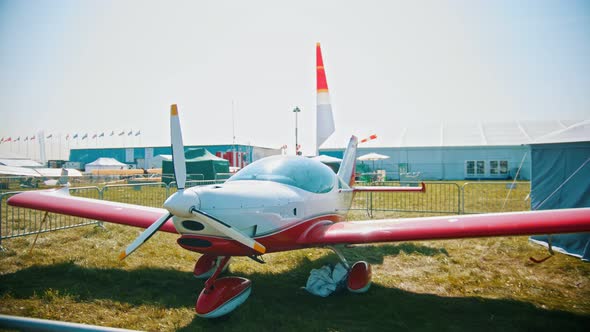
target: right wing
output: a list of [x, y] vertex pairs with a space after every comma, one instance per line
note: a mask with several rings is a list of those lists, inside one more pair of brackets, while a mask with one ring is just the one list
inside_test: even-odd
[[[164, 209], [128, 204], [71, 196], [68, 187], [57, 190], [28, 191], [14, 195], [7, 200], [8, 205], [39, 210], [61, 214], [138, 227], [143, 228], [147, 228], [162, 216], [169, 213]], [[159, 230], [172, 233], [178, 233], [170, 219]]]
[[486, 214], [412, 218], [341, 222], [334, 223], [328, 222], [319, 225], [304, 234], [299, 238], [298, 243], [310, 246], [344, 244], [353, 244], [402, 241], [433, 240], [505, 236], [563, 233], [590, 232], [590, 208], [577, 208], [567, 209]]

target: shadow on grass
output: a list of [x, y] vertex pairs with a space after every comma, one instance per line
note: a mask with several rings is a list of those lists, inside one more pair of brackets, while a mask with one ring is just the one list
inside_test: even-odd
[[[571, 331], [585, 331], [590, 324], [590, 317], [564, 312], [540, 309], [528, 303], [508, 300], [467, 297], [443, 297], [435, 295], [413, 293], [397, 289], [375, 285], [365, 294], [357, 295], [343, 291], [326, 298], [314, 297], [299, 287], [304, 285], [310, 269], [319, 267], [324, 258], [314, 261], [302, 258], [295, 267], [286, 273], [261, 273], [241, 274], [254, 282], [251, 298], [230, 315], [216, 320], [207, 320], [196, 317], [181, 331], [216, 330], [331, 331], [401, 330], [405, 331], [426, 330], [495, 331], [500, 330], [520, 331], [524, 330], [549, 331], [564, 329]], [[79, 301], [91, 301], [95, 299], [105, 299], [137, 305], [152, 305], [164, 308], [186, 308], [191, 310], [204, 281], [195, 280], [191, 273], [167, 269], [145, 268], [131, 270], [84, 268], [71, 262], [52, 265], [31, 267], [14, 273], [0, 276], [0, 298], [7, 294], [16, 299], [43, 298], [49, 289], [71, 297]], [[445, 253], [432, 249], [403, 244], [393, 245], [359, 247], [354, 249], [382, 261], [385, 254], [390, 255], [409, 250], [433, 255]]]

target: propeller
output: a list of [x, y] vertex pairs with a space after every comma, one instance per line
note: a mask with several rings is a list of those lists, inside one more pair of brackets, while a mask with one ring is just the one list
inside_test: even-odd
[[121, 260], [125, 259], [128, 256], [138, 248], [144, 243], [161, 227], [162, 227], [169, 218], [173, 215], [169, 213], [164, 215], [157, 220], [149, 227], [136, 238], [125, 250], [120, 253], [119, 258]]
[[186, 181], [186, 166], [185, 159], [184, 148], [180, 123], [177, 106], [176, 104], [172, 104], [171, 107], [170, 129], [171, 131], [171, 143], [173, 164], [174, 172], [178, 190], [184, 190]]
[[238, 242], [252, 249], [258, 253], [263, 255], [266, 251], [266, 248], [261, 244], [257, 241], [252, 238], [247, 236], [238, 230], [220, 220], [213, 217], [202, 211], [196, 209], [192, 209], [192, 213], [195, 218], [204, 223], [229, 237]]
[[[184, 152], [184, 148], [177, 106], [176, 104], [172, 104], [170, 114], [171, 145], [174, 171], [178, 192], [171, 196], [167, 201], [184, 201], [181, 199], [172, 199], [176, 196], [182, 196], [186, 181], [186, 168]], [[146, 229], [119, 255], [119, 259], [123, 260], [149, 239], [156, 232], [173, 216], [171, 209], [167, 208], [165, 202], [165, 206], [170, 212], [161, 217]]]
[[265, 253], [266, 249], [262, 244], [233, 228], [229, 225], [195, 208], [199, 205], [199, 199], [196, 193], [190, 190], [185, 191], [186, 177], [186, 166], [180, 122], [178, 114], [177, 104], [171, 106], [170, 116], [171, 142], [173, 165], [178, 191], [169, 197], [164, 204], [164, 208], [168, 210], [168, 213], [162, 216], [139, 235], [119, 256], [121, 260], [127, 257], [143, 244], [173, 216], [184, 217], [194, 217], [228, 237], [252, 249], [259, 254]]

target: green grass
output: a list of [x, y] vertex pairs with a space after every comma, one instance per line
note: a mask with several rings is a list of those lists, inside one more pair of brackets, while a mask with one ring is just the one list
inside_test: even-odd
[[[373, 266], [373, 285], [368, 293], [360, 295], [341, 292], [327, 298], [315, 297], [302, 290], [311, 269], [339, 261], [336, 255], [326, 249], [310, 249], [265, 255], [266, 264], [262, 265], [247, 258], [233, 258], [228, 274], [250, 278], [253, 283], [253, 292], [249, 299], [233, 313], [215, 321], [195, 317], [194, 304], [204, 282], [193, 278], [192, 269], [199, 255], [182, 249], [175, 242], [178, 235], [159, 233], [134, 254], [121, 263], [116, 256], [142, 231], [136, 228], [107, 224], [105, 229], [90, 226], [41, 234], [33, 251], [28, 254], [35, 236], [15, 238], [3, 241], [6, 251], [0, 253], [0, 313], [151, 331], [195, 331], [215, 329], [225, 331], [355, 331], [378, 330], [426, 331], [521, 330], [552, 331], [557, 329], [586, 330], [590, 323], [590, 265], [571, 257], [559, 254], [542, 264], [530, 263], [529, 257], [543, 258], [548, 254], [544, 248], [529, 243], [526, 237], [517, 237], [440, 241], [409, 242], [357, 247], [344, 250], [349, 261], [366, 260]], [[129, 202], [137, 198], [133, 187], [109, 192], [114, 200]], [[156, 206], [162, 190], [154, 188], [143, 193], [148, 204]], [[422, 214], [378, 211], [374, 217], [402, 217]], [[366, 219], [365, 211], [354, 211], [349, 218]]]

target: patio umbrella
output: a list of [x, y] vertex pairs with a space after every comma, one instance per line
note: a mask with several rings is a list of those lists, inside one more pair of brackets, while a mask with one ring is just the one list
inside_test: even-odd
[[364, 155], [357, 158], [357, 160], [366, 161], [373, 161], [373, 171], [375, 168], [375, 161], [378, 160], [382, 160], [390, 158], [389, 156], [383, 155], [376, 153], [370, 153], [365, 155]]

